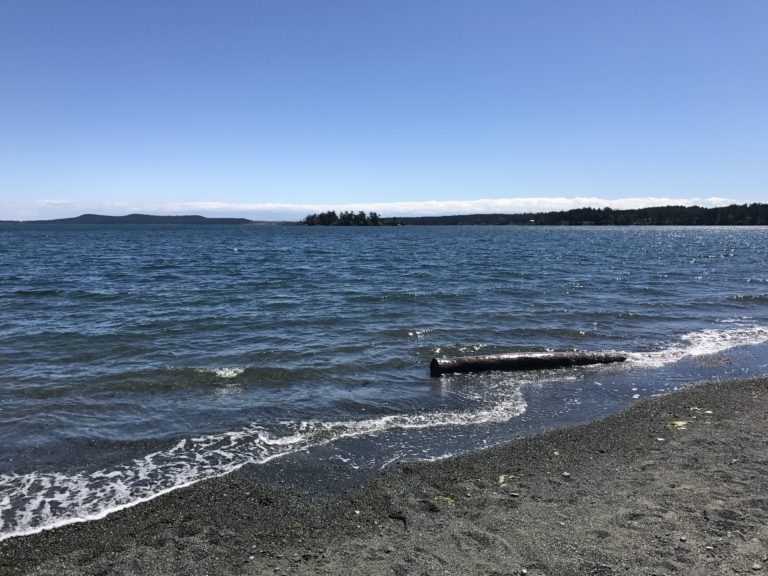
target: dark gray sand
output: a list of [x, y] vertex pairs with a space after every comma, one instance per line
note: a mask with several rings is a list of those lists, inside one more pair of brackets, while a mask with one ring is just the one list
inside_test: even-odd
[[640, 401], [622, 413], [592, 423], [521, 439], [493, 449], [439, 462], [394, 464], [362, 487], [333, 494], [308, 488], [314, 474], [329, 474], [329, 469], [308, 470], [295, 486], [259, 481], [258, 471], [242, 472], [180, 490], [97, 521], [0, 542], [0, 574], [344, 574], [466, 574], [592, 575], [655, 574], [768, 574], [768, 378], [747, 381], [721, 382], [692, 386], [660, 398]]

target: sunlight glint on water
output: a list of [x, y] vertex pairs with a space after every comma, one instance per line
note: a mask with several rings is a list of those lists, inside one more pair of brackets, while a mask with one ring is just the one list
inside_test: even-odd
[[[435, 457], [501, 441], [532, 427], [551, 426], [587, 419], [682, 382], [714, 377], [741, 377], [768, 372], [764, 349], [768, 338], [768, 233], [763, 229], [445, 227], [337, 229], [266, 226], [0, 226], [0, 435], [0, 534], [4, 537], [101, 515], [201, 479], [344, 438], [398, 433], [398, 446], [383, 461], [419, 452]], [[432, 356], [544, 349], [619, 350], [631, 354], [627, 365], [537, 374], [428, 377], [427, 365]], [[447, 430], [423, 451], [424, 431], [437, 427]], [[550, 388], [570, 395], [566, 406], [538, 391]]]

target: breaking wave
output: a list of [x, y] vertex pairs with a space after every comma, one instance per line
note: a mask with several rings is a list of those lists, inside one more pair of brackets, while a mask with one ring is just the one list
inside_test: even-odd
[[680, 342], [660, 351], [629, 353], [629, 360], [632, 364], [645, 367], [659, 367], [679, 361], [687, 357], [692, 357], [716, 354], [737, 347], [762, 344], [768, 341], [768, 328], [760, 326], [752, 326], [729, 329], [708, 329], [687, 333], [680, 337]]
[[282, 422], [283, 434], [275, 434], [256, 424], [232, 432], [184, 439], [170, 449], [155, 452], [119, 467], [70, 475], [59, 473], [44, 473], [10, 474], [0, 476], [0, 539], [30, 534], [72, 523], [99, 519], [111, 513], [152, 499], [173, 490], [187, 486], [202, 480], [227, 474], [247, 464], [260, 464], [282, 456], [347, 437], [361, 436], [393, 429], [416, 429], [440, 426], [463, 426], [506, 421], [523, 413], [526, 406], [518, 387], [497, 383], [495, 400], [476, 411], [434, 412], [393, 415], [361, 420]]

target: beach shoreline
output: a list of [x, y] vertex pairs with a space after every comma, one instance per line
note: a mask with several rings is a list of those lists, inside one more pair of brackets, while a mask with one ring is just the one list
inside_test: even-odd
[[349, 475], [332, 491], [312, 479], [343, 472], [343, 466], [310, 462], [299, 453], [276, 461], [262, 475], [256, 466], [187, 487], [99, 519], [0, 542], [0, 574], [489, 574], [570, 575], [763, 573], [768, 565], [768, 377], [749, 380], [708, 382], [689, 386], [662, 396], [638, 401], [621, 412], [593, 422], [518, 439], [490, 449], [440, 461], [395, 463], [359, 486], [357, 478]]

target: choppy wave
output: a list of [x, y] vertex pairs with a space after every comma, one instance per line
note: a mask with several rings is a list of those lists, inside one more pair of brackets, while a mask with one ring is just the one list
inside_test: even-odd
[[221, 367], [219, 368], [202, 368], [197, 370], [200, 372], [206, 374], [210, 373], [220, 378], [230, 379], [238, 377], [246, 371], [246, 367]]
[[768, 294], [741, 294], [732, 297], [732, 300], [739, 302], [749, 303], [768, 304]]
[[55, 296], [59, 296], [63, 294], [63, 291], [60, 289], [24, 289], [20, 290], [17, 290], [13, 293], [17, 296], [24, 297], [36, 297], [41, 298]]

